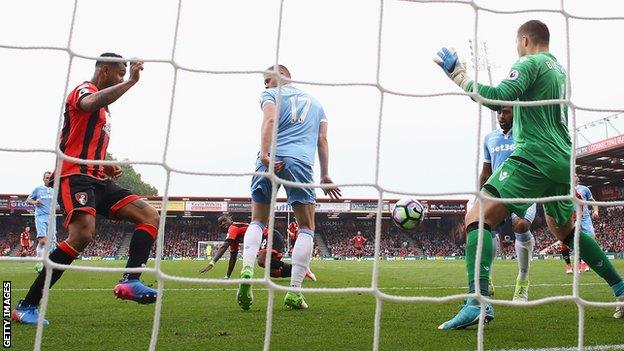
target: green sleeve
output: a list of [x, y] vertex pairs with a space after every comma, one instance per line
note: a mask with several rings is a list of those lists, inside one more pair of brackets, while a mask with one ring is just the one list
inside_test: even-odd
[[[522, 57], [513, 65], [507, 78], [495, 87], [486, 85], [478, 84], [478, 94], [486, 98], [505, 101], [514, 101], [523, 95], [526, 91], [535, 81], [538, 75], [538, 66], [534, 57]], [[501, 106], [484, 104], [486, 107], [497, 111], [501, 109]], [[466, 91], [472, 92], [474, 82], [470, 82], [466, 87]]]

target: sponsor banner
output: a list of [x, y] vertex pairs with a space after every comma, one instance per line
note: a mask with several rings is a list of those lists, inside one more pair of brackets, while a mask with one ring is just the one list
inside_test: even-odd
[[9, 200], [7, 199], [0, 199], [0, 209], [9, 209]]
[[12, 210], [23, 210], [34, 211], [35, 207], [34, 205], [27, 204], [24, 199], [10, 199], [9, 202], [9, 208]]
[[[377, 202], [365, 203], [367, 202], [357, 203], [359, 202], [354, 202], [352, 203], [351, 204], [351, 212], [356, 213], [373, 213], [377, 211]], [[390, 210], [390, 206], [388, 203], [384, 203], [383, 206], [382, 212], [389, 212]]]
[[466, 202], [437, 202], [424, 200], [420, 202], [424, 205], [426, 213], [429, 215], [446, 214], [462, 214], [466, 213]]
[[224, 201], [186, 201], [185, 203], [184, 210], [188, 212], [227, 212], [227, 203]]
[[316, 212], [321, 213], [340, 213], [349, 212], [351, 208], [350, 203], [317, 203], [316, 202], [315, 207]]
[[[244, 212], [248, 213], [251, 212], [251, 202], [229, 202], [227, 205], [227, 212]], [[282, 213], [289, 212], [293, 213], [292, 207], [285, 202], [276, 202], [275, 207], [275, 211]]]
[[[465, 214], [467, 209], [467, 201], [447, 201], [425, 200], [418, 200], [422, 205], [424, 209], [427, 216], [449, 214]], [[396, 204], [389, 204], [389, 211], [393, 210]]]
[[581, 147], [576, 149], [576, 156], [578, 157], [601, 152], [607, 150], [616, 148], [624, 146], [624, 135], [621, 135], [611, 138], [595, 143]]
[[[183, 201], [169, 201], [167, 204], [167, 211], [170, 212], [181, 212], [185, 211], [185, 202]], [[164, 203], [160, 200], [145, 200], [145, 201], [157, 210], [160, 211], [162, 210], [162, 203]]]
[[228, 205], [228, 212], [251, 212], [251, 203], [249, 202], [229, 202]]

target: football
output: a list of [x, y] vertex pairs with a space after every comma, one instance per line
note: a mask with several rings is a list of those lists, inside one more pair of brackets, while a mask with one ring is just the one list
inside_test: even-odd
[[401, 199], [397, 201], [392, 211], [392, 217], [393, 221], [398, 227], [406, 230], [410, 230], [415, 228], [421, 223], [424, 218], [424, 208], [421, 203], [417, 200], [413, 199]]

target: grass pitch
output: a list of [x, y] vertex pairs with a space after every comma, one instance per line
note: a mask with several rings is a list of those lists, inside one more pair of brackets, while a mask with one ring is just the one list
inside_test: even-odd
[[[139, 305], [133, 302], [116, 300], [111, 292], [120, 274], [68, 271], [51, 291], [46, 318], [52, 323], [44, 329], [42, 350], [106, 350], [147, 349], [153, 324], [154, 305]], [[166, 282], [158, 341], [158, 350], [261, 350], [264, 338], [268, 292], [259, 284], [254, 289], [254, 303], [250, 311], [241, 311], [235, 300], [236, 286]], [[311, 309], [300, 311], [290, 311], [283, 308], [284, 293], [278, 291], [275, 295], [271, 344], [271, 350], [366, 350], [372, 348], [375, 300], [370, 294], [305, 294]], [[496, 306], [495, 320], [485, 327], [485, 349], [520, 349], [574, 347], [577, 343], [579, 309], [575, 303], [566, 302], [527, 307]], [[435, 328], [457, 312], [460, 301], [440, 304], [424, 303], [398, 303], [383, 301], [380, 340], [380, 350], [474, 350], [477, 346], [476, 325], [464, 331], [440, 331]], [[385, 293], [408, 296], [444, 296], [465, 292], [465, 261], [381, 261], [379, 284]], [[373, 261], [312, 261], [312, 269], [320, 280], [316, 282], [306, 281], [304, 287], [370, 287]], [[536, 260], [532, 262], [530, 299], [572, 294], [572, 276], [564, 274], [564, 262], [557, 260]], [[584, 345], [624, 345], [624, 320], [612, 319], [613, 308], [586, 308]], [[0, 278], [12, 281], [12, 301], [14, 306], [24, 296], [35, 275], [32, 263], [16, 263], [0, 262]], [[509, 300], [512, 296], [517, 270], [516, 261], [496, 260], [494, 268], [495, 298]], [[593, 301], [613, 301], [610, 289], [594, 272], [581, 274], [581, 297]], [[34, 347], [35, 327], [12, 323], [12, 350], [28, 350]], [[166, 261], [161, 265], [167, 274], [198, 278], [197, 270], [206, 263], [202, 261]], [[75, 264], [124, 267], [124, 261], [82, 261]], [[216, 278], [223, 277], [227, 263], [222, 262], [205, 277]], [[144, 275], [143, 281], [156, 286], [154, 276]], [[613, 261], [620, 271], [624, 271], [624, 260]], [[288, 284], [289, 280], [281, 279], [279, 283]], [[264, 274], [259, 267], [255, 275]]]

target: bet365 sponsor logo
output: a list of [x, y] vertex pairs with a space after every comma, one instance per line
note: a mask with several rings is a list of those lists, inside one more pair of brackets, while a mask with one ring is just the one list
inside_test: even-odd
[[4, 348], [11, 348], [11, 281], [3, 281], [3, 292], [2, 296], [3, 306], [2, 312], [3, 318], [3, 342], [2, 344]]

